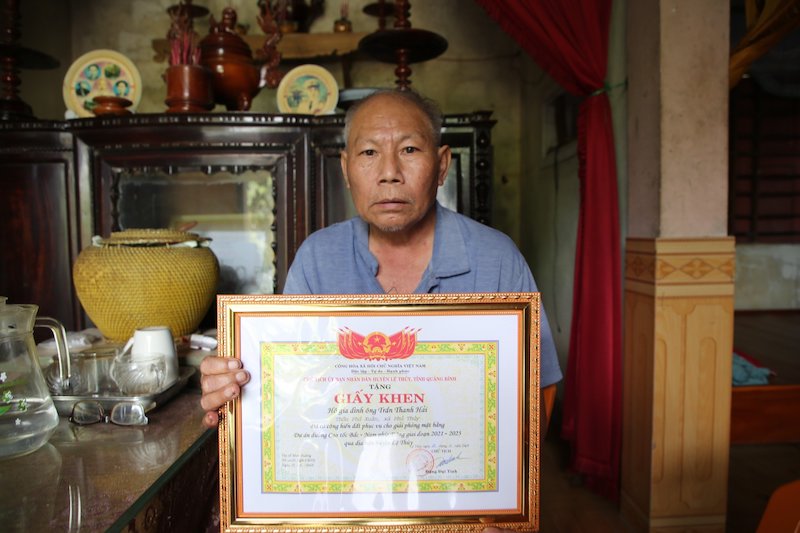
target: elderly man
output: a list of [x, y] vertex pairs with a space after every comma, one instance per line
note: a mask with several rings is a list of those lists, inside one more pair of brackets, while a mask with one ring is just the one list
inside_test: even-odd
[[[346, 148], [341, 155], [342, 172], [359, 216], [348, 221], [332, 225], [309, 236], [301, 246], [288, 273], [284, 294], [440, 293], [491, 292], [536, 292], [537, 288], [526, 262], [510, 238], [495, 230], [445, 208], [436, 202], [437, 188], [443, 184], [451, 161], [449, 146], [440, 146], [441, 114], [432, 102], [408, 91], [380, 91], [349, 108], [345, 121]], [[201, 363], [202, 405], [207, 412], [203, 423], [211, 428], [218, 424], [217, 408], [240, 394], [240, 386], [248, 382], [250, 377], [237, 360], [209, 357]], [[541, 323], [541, 388], [550, 387], [562, 378], [550, 329], [546, 317]]]

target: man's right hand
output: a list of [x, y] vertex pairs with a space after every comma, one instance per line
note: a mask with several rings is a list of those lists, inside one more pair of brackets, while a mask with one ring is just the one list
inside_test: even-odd
[[219, 422], [218, 409], [227, 402], [239, 396], [241, 391], [240, 387], [250, 381], [250, 374], [242, 368], [241, 361], [237, 359], [209, 356], [202, 361], [200, 367], [201, 376], [200, 380], [202, 393], [201, 406], [206, 412], [202, 422], [206, 427], [213, 428], [217, 426]]

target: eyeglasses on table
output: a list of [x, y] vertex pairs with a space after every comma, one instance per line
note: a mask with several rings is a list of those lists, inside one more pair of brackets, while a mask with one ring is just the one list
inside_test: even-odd
[[88, 425], [102, 422], [107, 423], [111, 423], [122, 426], [135, 426], [148, 424], [148, 419], [145, 413], [145, 409], [139, 402], [126, 401], [122, 401], [115, 404], [109, 413], [100, 402], [92, 400], [82, 400], [77, 402], [73, 405], [71, 414], [69, 418], [70, 422], [80, 425]]

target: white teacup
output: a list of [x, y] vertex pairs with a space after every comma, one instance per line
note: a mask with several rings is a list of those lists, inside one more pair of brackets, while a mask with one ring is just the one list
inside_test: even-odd
[[169, 387], [178, 379], [179, 373], [177, 354], [174, 339], [170, 329], [166, 326], [152, 326], [135, 330], [132, 340], [131, 353], [132, 359], [146, 358], [153, 354], [164, 354], [165, 358], [165, 374], [163, 383], [165, 388]]

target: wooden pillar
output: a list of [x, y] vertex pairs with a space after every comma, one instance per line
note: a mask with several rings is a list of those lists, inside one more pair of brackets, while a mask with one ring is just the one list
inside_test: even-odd
[[683, 1], [679, 0], [627, 0], [628, 142], [628, 235], [625, 254], [623, 436], [621, 490], [621, 514], [636, 532], [724, 532], [727, 496], [733, 323], [734, 241], [727, 236], [727, 121], [730, 6], [728, 0]]
[[710, 239], [629, 239], [627, 243], [624, 316], [625, 337], [624, 356], [623, 458], [621, 508], [624, 519], [638, 531], [666, 532], [670, 531], [724, 531], [726, 510], [729, 446], [732, 337], [733, 323], [734, 241], [728, 238]]

